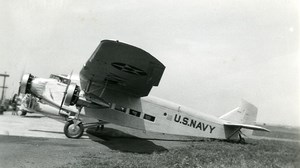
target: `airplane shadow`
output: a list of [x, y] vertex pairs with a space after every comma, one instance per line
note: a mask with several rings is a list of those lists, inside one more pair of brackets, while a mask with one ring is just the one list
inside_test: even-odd
[[[37, 132], [50, 133], [59, 134], [64, 135], [64, 132], [60, 131], [50, 131], [44, 130], [30, 129], [29, 131]], [[83, 136], [90, 136], [86, 133], [84, 133]]]
[[50, 133], [61, 134], [65, 134], [63, 132], [53, 131], [39, 130], [35, 130], [37, 129], [32, 130], [30, 129], [29, 131], [39, 132]]
[[44, 118], [46, 116], [33, 116], [35, 115], [29, 116], [24, 116], [20, 115], [20, 117], [29, 118]]
[[150, 154], [154, 152], [158, 152], [168, 151], [167, 149], [152, 142], [146, 139], [144, 139], [122, 132], [122, 131], [111, 128], [104, 128], [106, 129], [100, 131], [96, 131], [95, 128], [90, 128], [86, 130], [87, 133], [92, 135], [98, 138], [102, 139], [102, 141], [100, 140], [96, 140], [91, 137], [92, 140], [106, 146], [111, 149], [114, 150], [118, 150], [122, 152], [138, 153], [143, 154]]

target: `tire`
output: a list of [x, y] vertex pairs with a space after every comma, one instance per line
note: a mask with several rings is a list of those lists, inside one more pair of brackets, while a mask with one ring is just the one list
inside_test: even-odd
[[246, 144], [246, 142], [244, 138], [241, 138], [239, 141], [239, 143], [244, 144]]
[[67, 121], [64, 127], [64, 133], [66, 136], [66, 137], [74, 139], [76, 139], [80, 138], [83, 134], [84, 130], [83, 125], [84, 124], [80, 123], [74, 128], [76, 129], [73, 129], [74, 125], [74, 124], [73, 120], [69, 120], [71, 121]]
[[21, 116], [24, 116], [28, 113], [26, 111], [21, 111]]

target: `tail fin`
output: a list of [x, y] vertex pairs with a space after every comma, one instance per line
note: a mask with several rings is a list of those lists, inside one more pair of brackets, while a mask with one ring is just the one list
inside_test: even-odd
[[226, 121], [224, 124], [226, 137], [228, 139], [238, 139], [240, 136], [240, 128], [241, 130], [243, 128], [247, 130], [243, 130], [243, 134], [246, 134], [247, 136], [252, 134], [253, 130], [266, 131], [270, 132], [269, 131], [268, 129], [258, 126], [255, 125], [257, 114], [258, 109], [255, 106], [244, 100], [242, 100], [240, 106], [233, 110], [227, 113], [220, 117], [220, 119], [222, 119]]
[[243, 124], [247, 124], [254, 125], [256, 121], [257, 113], [258, 109], [252, 104], [244, 100], [242, 100], [241, 103], [241, 105], [233, 110], [221, 116], [220, 118], [227, 121], [234, 123]]

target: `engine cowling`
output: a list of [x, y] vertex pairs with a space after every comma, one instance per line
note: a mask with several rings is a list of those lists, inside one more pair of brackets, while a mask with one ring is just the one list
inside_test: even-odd
[[70, 84], [67, 90], [66, 97], [64, 103], [66, 106], [70, 106], [71, 104], [71, 106], [76, 104], [79, 98], [80, 88], [78, 85], [74, 84]]
[[29, 74], [24, 74], [22, 77], [20, 84], [20, 93], [23, 94], [31, 93], [30, 91], [31, 87], [31, 83], [32, 81], [35, 77], [33, 75]]

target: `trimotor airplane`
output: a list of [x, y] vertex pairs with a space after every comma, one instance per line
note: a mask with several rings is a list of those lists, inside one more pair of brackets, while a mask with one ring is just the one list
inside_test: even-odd
[[[148, 95], [153, 86], [158, 86], [164, 71], [165, 67], [160, 61], [142, 49], [118, 41], [104, 40], [103, 39], [81, 70], [79, 75], [80, 79], [80, 84], [74, 83], [70, 80], [63, 83], [53, 79], [39, 78], [29, 74], [24, 75], [21, 82], [21, 93], [34, 95], [44, 102], [63, 110], [75, 114], [69, 118], [65, 124], [64, 131], [65, 135], [70, 138], [80, 138], [83, 134], [86, 123], [81, 122], [81, 115], [97, 119], [103, 123], [107, 122], [123, 126], [147, 131], [179, 135], [231, 140], [244, 142], [242, 135], [241, 129], [268, 131], [266, 128], [254, 125], [256, 120], [257, 112], [257, 108], [253, 105], [243, 100], [241, 105], [233, 110], [218, 118], [162, 99], [154, 97]], [[67, 106], [76, 106], [76, 108], [70, 108]], [[60, 95], [58, 100], [55, 94]]]

